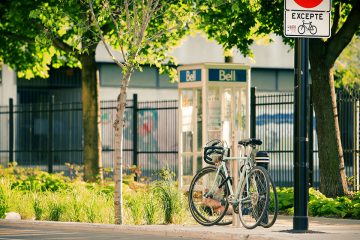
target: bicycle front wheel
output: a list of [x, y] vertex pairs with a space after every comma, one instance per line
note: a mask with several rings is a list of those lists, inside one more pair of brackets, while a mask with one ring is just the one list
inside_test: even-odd
[[275, 222], [277, 218], [278, 212], [278, 197], [275, 184], [274, 183], [269, 173], [268, 174], [270, 186], [270, 188], [269, 203], [267, 209], [263, 217], [263, 219], [260, 223], [261, 226], [265, 228], [270, 228]]
[[239, 200], [240, 200], [240, 205], [239, 214], [240, 220], [244, 227], [248, 229], [252, 229], [259, 225], [264, 215], [267, 210], [270, 192], [269, 187], [269, 179], [266, 171], [263, 167], [255, 166], [249, 173], [241, 184]]
[[221, 172], [217, 173], [217, 168], [212, 166], [204, 168], [197, 173], [193, 179], [190, 186], [189, 193], [189, 208], [192, 215], [197, 222], [205, 226], [211, 226], [222, 222], [220, 222], [227, 213], [228, 208], [229, 204], [227, 200], [229, 193], [226, 183], [225, 175]]

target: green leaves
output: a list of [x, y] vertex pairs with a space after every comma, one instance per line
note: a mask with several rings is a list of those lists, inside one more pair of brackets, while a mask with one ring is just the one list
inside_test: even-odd
[[[310, 187], [309, 192], [309, 202], [308, 206], [309, 210], [309, 214], [312, 216], [337, 217], [346, 218], [353, 218], [360, 219], [360, 192], [356, 193], [351, 197], [346, 197], [328, 198], [320, 192]], [[278, 195], [279, 207], [279, 212], [292, 213], [294, 204], [293, 188], [278, 188], [277, 191]]]

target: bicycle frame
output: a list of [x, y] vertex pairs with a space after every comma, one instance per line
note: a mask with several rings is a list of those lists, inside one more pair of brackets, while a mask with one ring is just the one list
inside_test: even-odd
[[[250, 180], [246, 177], [249, 172], [253, 166], [253, 164], [251, 160], [252, 155], [250, 153], [249, 156], [239, 157], [223, 157], [223, 159], [218, 167], [214, 180], [213, 184], [211, 184], [211, 188], [205, 195], [205, 197], [210, 194], [211, 194], [216, 190], [215, 187], [219, 185], [214, 184], [218, 179], [221, 170], [224, 174], [226, 183], [230, 192], [229, 199], [229, 203], [233, 204], [238, 204], [241, 200], [240, 198], [239, 200], [240, 194], [240, 189], [242, 184], [244, 180], [248, 181]], [[234, 160], [241, 161], [242, 167], [243, 165], [242, 169], [239, 169], [240, 174], [236, 191], [235, 194], [232, 186], [231, 181], [229, 181], [230, 177], [228, 173], [228, 169], [226, 165], [228, 161], [232, 161]], [[247, 182], [246, 186], [249, 187], [249, 182]], [[225, 183], [221, 183], [222, 186]]]

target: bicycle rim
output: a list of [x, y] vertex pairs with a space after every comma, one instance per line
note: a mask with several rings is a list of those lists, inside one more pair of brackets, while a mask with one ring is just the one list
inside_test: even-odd
[[252, 229], [259, 225], [267, 209], [269, 196], [269, 180], [267, 176], [266, 170], [262, 167], [256, 166], [250, 172], [247, 177], [243, 182], [240, 189], [240, 205], [239, 214], [240, 220], [245, 228]]
[[225, 176], [221, 172], [216, 178], [217, 168], [213, 167], [206, 167], [196, 174], [194, 178], [191, 183], [189, 191], [189, 205], [190, 211], [195, 220], [199, 223], [205, 226], [209, 226], [214, 225], [220, 222], [227, 213], [228, 207], [229, 205], [227, 201], [228, 194], [228, 190], [226, 184], [224, 184]]
[[269, 201], [268, 205], [267, 210], [264, 215], [261, 222], [260, 223], [261, 226], [265, 228], [270, 228], [275, 222], [277, 218], [278, 212], [278, 197], [275, 184], [274, 183], [269, 173], [268, 175], [269, 181], [270, 187], [269, 185], [270, 190]]

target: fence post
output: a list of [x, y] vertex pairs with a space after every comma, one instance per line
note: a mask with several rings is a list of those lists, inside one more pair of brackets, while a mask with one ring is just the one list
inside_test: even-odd
[[14, 110], [13, 99], [11, 98], [9, 98], [9, 162], [12, 163], [14, 162]]
[[250, 137], [252, 138], [256, 138], [256, 87], [251, 87], [251, 99], [250, 120]]
[[359, 147], [360, 133], [359, 135], [360, 127], [359, 129], [360, 115], [360, 101], [356, 98], [355, 97], [353, 113], [354, 113], [354, 135], [353, 133], [354, 138], [353, 143], [354, 141], [354, 156], [353, 160], [354, 166], [354, 191], [359, 191], [360, 188], [359, 183], [360, 185], [359, 177], [360, 179], [359, 168], [359, 151], [360, 151]]
[[48, 167], [48, 171], [49, 173], [53, 173], [53, 109], [54, 101], [54, 97], [53, 94], [50, 98], [49, 109], [48, 128]]
[[[138, 96], [137, 94], [133, 94], [133, 166], [134, 164], [137, 168], [138, 166]], [[138, 176], [136, 172], [135, 175], [135, 181], [138, 181]]]
[[309, 101], [310, 99], [309, 107], [309, 125], [308, 129], [309, 143], [309, 147], [308, 151], [309, 157], [309, 186], [312, 187], [314, 186], [314, 165], [313, 160], [314, 162], [314, 155], [313, 157], [314, 152], [313, 147], [313, 130], [314, 132], [313, 125], [313, 116], [314, 118], [313, 111], [314, 111], [313, 100], [312, 84], [309, 84], [309, 90], [310, 96]]

